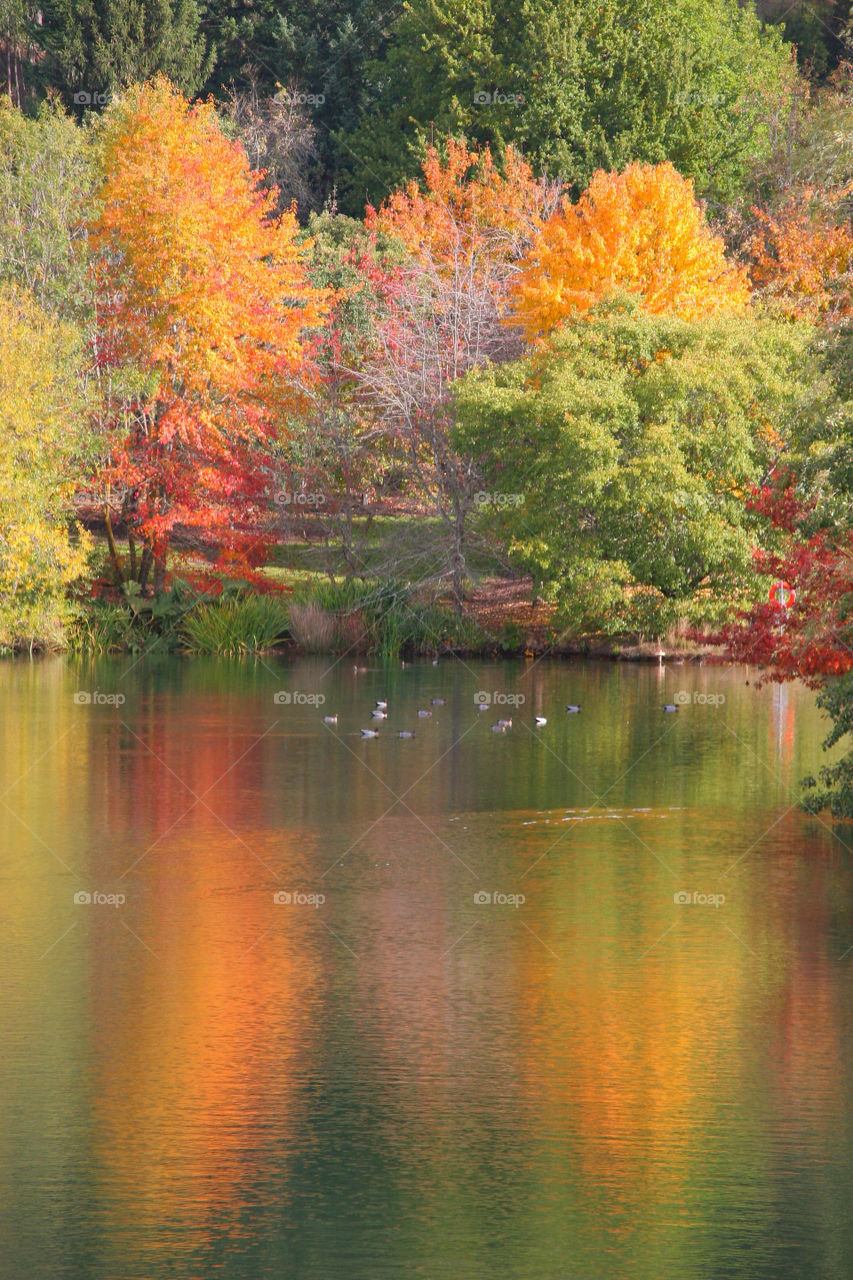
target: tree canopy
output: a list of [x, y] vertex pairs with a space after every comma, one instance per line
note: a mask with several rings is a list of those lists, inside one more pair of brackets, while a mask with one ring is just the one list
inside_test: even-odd
[[615, 295], [558, 329], [549, 344], [518, 361], [473, 372], [457, 386], [458, 444], [476, 458], [486, 477], [485, 490], [512, 498], [490, 507], [492, 528], [509, 544], [511, 555], [557, 603], [562, 621], [576, 630], [663, 631], [675, 618], [735, 597], [749, 581], [755, 520], [745, 508], [745, 494], [771, 465], [798, 415], [803, 369], [809, 362], [809, 327], [724, 315], [687, 321], [671, 315], [649, 315], [632, 297]]

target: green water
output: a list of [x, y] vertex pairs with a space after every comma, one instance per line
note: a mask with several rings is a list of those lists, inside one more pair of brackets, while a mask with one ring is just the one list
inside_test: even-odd
[[[853, 1044], [852, 830], [807, 817], [796, 808], [796, 781], [819, 765], [825, 726], [806, 689], [755, 688], [747, 669], [581, 663], [399, 665], [355, 675], [350, 660], [287, 663], [121, 659], [81, 665], [60, 661], [0, 665], [3, 1019], [0, 1028], [0, 1275], [11, 1280], [246, 1280], [250, 1277], [497, 1280], [849, 1279], [853, 1272]], [[390, 702], [376, 740], [360, 738], [378, 698]], [[498, 715], [514, 718], [506, 734], [490, 732]], [[494, 703], [478, 713], [478, 690]]]

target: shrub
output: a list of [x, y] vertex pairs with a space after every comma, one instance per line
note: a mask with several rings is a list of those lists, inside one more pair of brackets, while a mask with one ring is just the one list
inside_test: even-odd
[[234, 656], [245, 653], [269, 651], [281, 643], [288, 633], [288, 619], [286, 606], [278, 596], [246, 594], [231, 599], [227, 598], [196, 606], [186, 613], [180, 628], [182, 639], [191, 652]]

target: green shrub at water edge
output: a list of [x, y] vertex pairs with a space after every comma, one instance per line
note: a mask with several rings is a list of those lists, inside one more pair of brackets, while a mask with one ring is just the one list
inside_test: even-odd
[[68, 629], [68, 644], [73, 652], [95, 654], [123, 652], [170, 652], [182, 647], [180, 625], [186, 616], [201, 603], [211, 599], [180, 580], [175, 580], [170, 591], [154, 598], [143, 597], [137, 582], [124, 583], [122, 602], [96, 599], [78, 605], [75, 618]]
[[185, 648], [197, 653], [231, 655], [269, 650], [280, 644], [288, 635], [288, 620], [287, 607], [278, 596], [245, 594], [236, 598], [220, 600], [198, 605], [187, 613], [181, 624], [180, 631]]

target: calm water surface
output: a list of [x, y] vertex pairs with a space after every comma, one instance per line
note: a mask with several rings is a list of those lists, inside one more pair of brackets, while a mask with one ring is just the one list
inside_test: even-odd
[[[755, 689], [745, 669], [567, 664], [429, 664], [352, 672], [351, 662], [124, 661], [0, 665], [3, 1017], [0, 1029], [0, 1274], [9, 1280], [403, 1279], [626, 1280], [848, 1280], [853, 1274], [853, 885], [850, 830], [809, 818], [796, 808], [796, 781], [818, 765], [825, 725], [805, 689]], [[361, 740], [375, 699], [391, 704], [377, 740]], [[489, 730], [500, 714], [514, 719], [506, 735]], [[487, 714], [474, 704], [479, 690], [494, 699]]]

